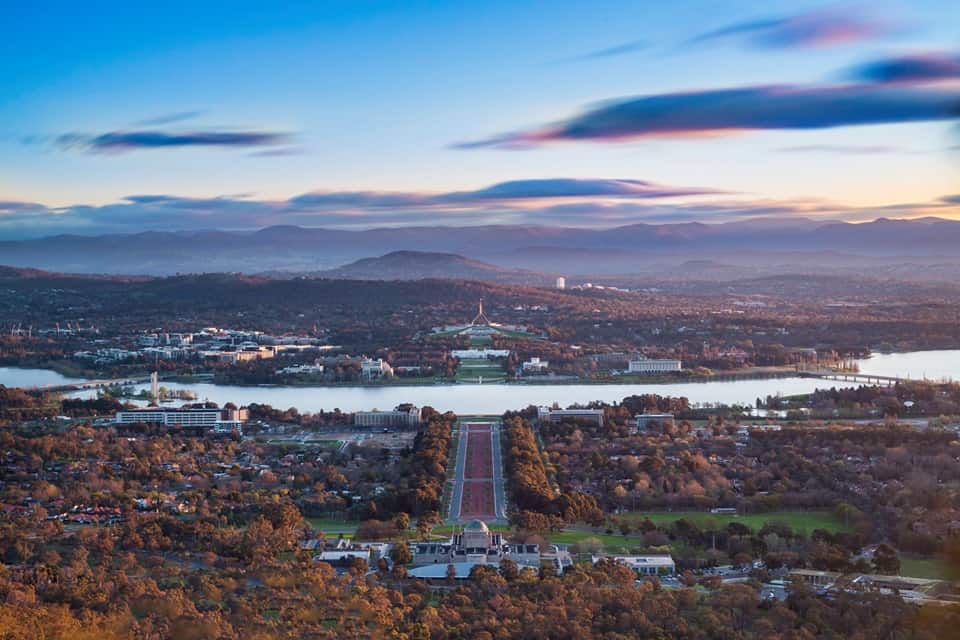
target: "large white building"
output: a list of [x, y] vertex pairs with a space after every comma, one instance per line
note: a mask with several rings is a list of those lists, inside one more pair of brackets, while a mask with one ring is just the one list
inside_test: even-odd
[[548, 371], [549, 367], [549, 361], [543, 361], [538, 357], [531, 357], [530, 360], [526, 361], [521, 364], [521, 369], [523, 373], [542, 373]]
[[381, 359], [364, 359], [361, 363], [361, 374], [364, 379], [376, 379], [384, 377], [388, 377], [393, 375], [393, 370], [389, 363]]
[[595, 564], [605, 557], [630, 568], [640, 575], [644, 576], [661, 575], [674, 575], [676, 568], [673, 558], [669, 555], [630, 556], [626, 555], [615, 555], [613, 556], [593, 556], [591, 561]]
[[664, 359], [634, 358], [629, 361], [628, 368], [628, 373], [660, 373], [681, 371], [682, 367], [681, 360]]
[[510, 349], [461, 349], [457, 350], [451, 350], [451, 356], [461, 359], [480, 359], [505, 358], [510, 355]]
[[406, 410], [401, 409], [390, 411], [362, 411], [354, 413], [353, 420], [355, 426], [372, 427], [391, 427], [398, 426], [415, 427], [421, 422], [421, 411], [418, 407], [412, 406]]
[[181, 427], [204, 428], [229, 431], [235, 428], [241, 428], [243, 423], [247, 420], [248, 414], [246, 409], [229, 409], [207, 408], [191, 409], [152, 407], [150, 408], [120, 411], [115, 414], [115, 424], [135, 424], [142, 423]]

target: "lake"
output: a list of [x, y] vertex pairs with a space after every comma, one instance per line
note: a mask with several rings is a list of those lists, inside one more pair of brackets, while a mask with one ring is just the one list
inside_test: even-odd
[[[843, 382], [803, 378], [780, 378], [776, 379], [654, 384], [584, 384], [528, 385], [512, 384], [357, 387], [248, 387], [231, 385], [163, 383], [169, 389], [187, 389], [195, 392], [199, 400], [209, 400], [222, 405], [227, 402], [243, 405], [253, 403], [269, 404], [280, 409], [294, 407], [303, 412], [339, 409], [346, 412], [374, 409], [390, 409], [404, 402], [462, 413], [500, 413], [509, 409], [521, 409], [531, 405], [551, 405], [555, 402], [563, 406], [594, 401], [616, 402], [627, 396], [648, 393], [686, 397], [694, 404], [753, 404], [758, 397], [809, 393], [817, 389], [846, 386]], [[863, 373], [916, 378], [928, 377], [960, 379], [960, 350], [944, 350], [875, 355], [859, 362]], [[9, 386], [30, 386], [70, 382], [69, 378], [49, 370], [6, 368], [0, 367], [0, 383]], [[96, 392], [91, 390], [74, 394], [83, 397], [92, 397]]]

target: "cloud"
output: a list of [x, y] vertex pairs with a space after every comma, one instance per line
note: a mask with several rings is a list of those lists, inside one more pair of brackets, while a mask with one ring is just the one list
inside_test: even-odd
[[878, 83], [916, 83], [960, 79], [960, 52], [931, 52], [929, 53], [907, 55], [878, 60], [857, 67], [851, 74], [855, 79]]
[[689, 195], [716, 194], [718, 190], [695, 187], [671, 187], [634, 179], [587, 179], [554, 178], [550, 179], [530, 179], [501, 182], [484, 188], [471, 191], [452, 192], [435, 198], [437, 202], [463, 202], [489, 200], [543, 199], [552, 198], [593, 197], [632, 198], [664, 198]]
[[842, 45], [873, 38], [892, 32], [890, 25], [848, 9], [823, 9], [804, 13], [736, 23], [714, 30], [703, 33], [689, 40], [687, 44], [701, 44], [716, 41], [739, 40], [751, 47], [769, 49], [804, 48], [818, 48]]
[[175, 112], [155, 117], [142, 120], [135, 123], [138, 126], [157, 126], [175, 123], [198, 117], [205, 112], [198, 110], [189, 111]]
[[5, 200], [0, 200], [0, 215], [5, 214], [13, 214], [35, 210], [47, 210], [44, 205], [38, 203], [19, 201]]
[[176, 132], [157, 130], [129, 130], [111, 132], [95, 135], [69, 133], [58, 136], [55, 141], [61, 149], [77, 149], [94, 153], [119, 153], [145, 149], [198, 147], [243, 148], [269, 147], [289, 144], [293, 136], [288, 133], [261, 131], [227, 130], [192, 131]]
[[294, 197], [290, 201], [294, 206], [303, 207], [428, 208], [479, 203], [521, 203], [525, 201], [580, 198], [643, 199], [669, 198], [723, 193], [717, 190], [700, 187], [674, 187], [633, 179], [594, 179], [549, 178], [506, 181], [478, 189], [440, 193], [382, 192], [367, 191], [353, 192], [335, 192], [323, 191], [313, 192]]
[[287, 146], [253, 152], [247, 155], [250, 157], [285, 157], [307, 155], [307, 149], [299, 146]]
[[[211, 197], [186, 197], [169, 194], [136, 194], [108, 204], [94, 206], [80, 204], [55, 208], [32, 202], [0, 201], [0, 239], [25, 238], [70, 233], [89, 235], [148, 231], [250, 230], [276, 225], [352, 229], [418, 226], [529, 225], [560, 225], [590, 228], [601, 228], [648, 222], [726, 222], [759, 217], [869, 220], [880, 217], [960, 216], [960, 195], [950, 195], [928, 202], [894, 204], [855, 208], [819, 200], [782, 200], [750, 199], [738, 194], [704, 193], [694, 198], [646, 197], [647, 192], [662, 191], [673, 194], [679, 191], [636, 180], [588, 180], [550, 179], [509, 182], [469, 191], [427, 194], [410, 192], [314, 192], [283, 199], [268, 200], [240, 194]], [[640, 195], [628, 195], [637, 189]]]
[[638, 52], [647, 48], [646, 42], [641, 40], [634, 40], [613, 46], [592, 51], [579, 55], [564, 59], [563, 62], [573, 62], [594, 60], [622, 56]]
[[526, 148], [554, 141], [619, 141], [650, 137], [669, 137], [731, 133], [750, 130], [802, 130], [864, 125], [951, 120], [960, 118], [960, 87], [939, 88], [866, 84], [850, 84], [833, 86], [759, 86], [630, 97], [606, 102], [565, 121], [537, 129], [497, 135], [489, 138], [453, 145], [465, 149], [484, 147]]

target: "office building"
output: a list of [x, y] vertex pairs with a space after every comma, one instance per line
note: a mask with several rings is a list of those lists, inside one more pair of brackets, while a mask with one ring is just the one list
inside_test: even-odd
[[411, 405], [408, 409], [399, 408], [392, 411], [362, 411], [354, 413], [353, 420], [355, 426], [370, 427], [416, 427], [421, 421], [421, 412], [419, 408]]
[[592, 422], [602, 427], [604, 420], [604, 414], [603, 410], [581, 409], [569, 409], [565, 410], [557, 409], [551, 409], [544, 407], [538, 407], [538, 418], [540, 421], [561, 422], [565, 420], [578, 421], [580, 420]]
[[663, 359], [635, 358], [637, 359], [631, 359], [628, 365], [628, 373], [660, 373], [681, 371], [682, 367], [681, 360]]
[[157, 424], [174, 427], [205, 428], [222, 431], [227, 431], [237, 428], [242, 428], [242, 424], [248, 419], [248, 413], [246, 409], [231, 409], [203, 408], [193, 409], [152, 407], [150, 408], [120, 411], [115, 414], [115, 424]]

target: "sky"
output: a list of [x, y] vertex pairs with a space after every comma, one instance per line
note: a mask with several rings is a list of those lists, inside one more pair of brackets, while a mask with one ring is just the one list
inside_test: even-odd
[[948, 0], [846, 4], [675, 0], [671, 2], [365, 2], [51, 2], [5, 6], [0, 54], [0, 239], [160, 230], [248, 229], [287, 224], [349, 228], [415, 225], [531, 224], [600, 227], [643, 222], [723, 222], [755, 217], [807, 217], [861, 221], [882, 217], [960, 217], [960, 2]]

